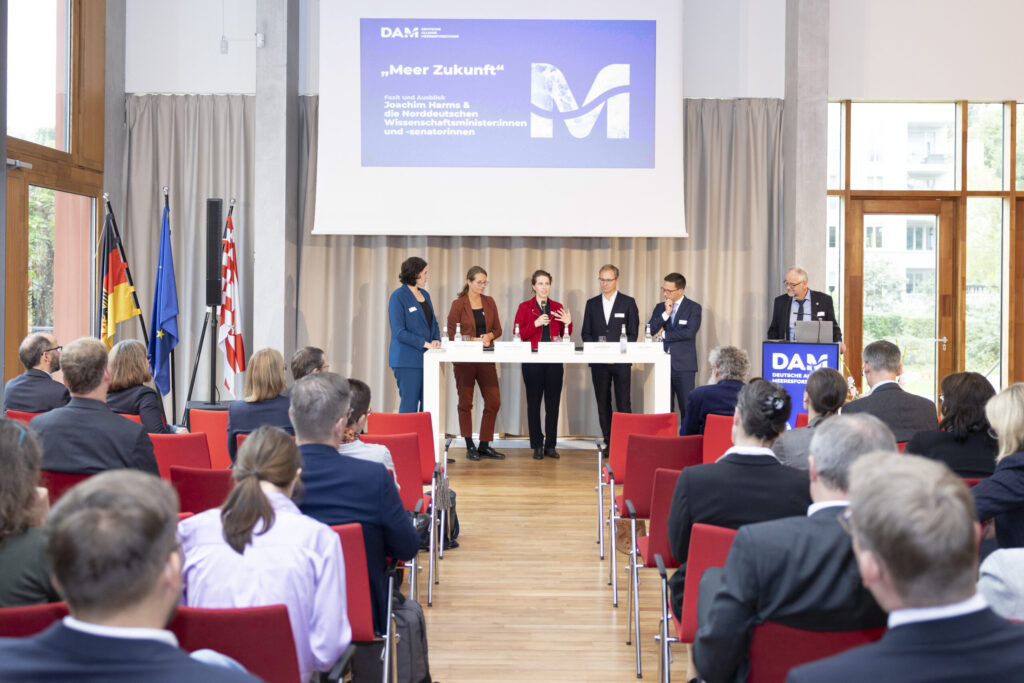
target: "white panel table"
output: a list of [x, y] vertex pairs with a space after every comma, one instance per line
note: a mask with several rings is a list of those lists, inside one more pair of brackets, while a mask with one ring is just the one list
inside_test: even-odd
[[583, 364], [596, 363], [625, 363], [653, 365], [653, 399], [654, 411], [658, 413], [671, 413], [671, 397], [670, 356], [662, 349], [661, 344], [630, 343], [625, 353], [621, 352], [615, 343], [615, 350], [594, 350], [566, 352], [548, 352], [544, 350], [537, 352], [500, 351], [486, 352], [474, 349], [438, 349], [426, 351], [424, 355], [423, 405], [425, 411], [430, 413], [433, 430], [437, 438], [435, 454], [439, 460], [443, 455], [444, 431], [440, 429], [440, 396], [442, 363], [485, 363], [508, 364], [541, 363]]

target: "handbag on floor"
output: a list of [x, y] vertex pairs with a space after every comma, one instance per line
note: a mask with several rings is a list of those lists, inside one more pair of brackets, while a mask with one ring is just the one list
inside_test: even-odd
[[395, 622], [398, 638], [396, 646], [397, 660], [397, 683], [432, 683], [429, 668], [425, 622], [422, 608], [420, 604], [396, 591], [392, 601], [392, 616]]

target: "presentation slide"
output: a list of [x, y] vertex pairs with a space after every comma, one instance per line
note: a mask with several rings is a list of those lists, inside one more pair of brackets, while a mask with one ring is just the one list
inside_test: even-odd
[[484, 236], [685, 236], [683, 195], [682, 8], [678, 0], [642, 0], [627, 5], [616, 0], [562, 0], [558, 2], [477, 3], [470, 0], [438, 0], [429, 4], [430, 15], [417, 1], [355, 1], [320, 5], [319, 124], [315, 233]]

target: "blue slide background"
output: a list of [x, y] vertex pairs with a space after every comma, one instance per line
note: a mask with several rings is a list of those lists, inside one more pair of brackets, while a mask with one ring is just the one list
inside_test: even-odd
[[[361, 132], [362, 166], [530, 167], [595, 168], [655, 168], [655, 22], [630, 20], [525, 20], [403, 19], [361, 19]], [[629, 138], [609, 139], [606, 134], [606, 104], [587, 138], [574, 138], [556, 114], [551, 138], [530, 138], [531, 66], [535, 62], [548, 63], [561, 70], [577, 102], [581, 107], [599, 70], [610, 64], [630, 64]], [[403, 135], [385, 135], [385, 102], [390, 98], [443, 95], [446, 102], [468, 103], [467, 110], [477, 112], [480, 120], [522, 121], [522, 127], [473, 127], [474, 135], [410, 135], [411, 125]], [[434, 64], [467, 66], [504, 65], [495, 75], [433, 76]], [[393, 65], [430, 67], [426, 75], [381, 75]], [[414, 29], [419, 37], [381, 37], [383, 33]], [[427, 38], [423, 28], [440, 28], [439, 34], [459, 36], [455, 38]]]

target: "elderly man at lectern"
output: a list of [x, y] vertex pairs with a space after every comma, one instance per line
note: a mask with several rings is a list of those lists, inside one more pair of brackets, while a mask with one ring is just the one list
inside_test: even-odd
[[771, 323], [766, 334], [766, 339], [795, 341], [795, 327], [797, 321], [833, 322], [833, 341], [840, 343], [840, 352], [845, 353], [845, 346], [842, 342], [842, 332], [836, 320], [831, 296], [825, 293], [810, 290], [808, 286], [808, 275], [801, 267], [791, 267], [786, 274], [784, 283], [787, 293], [775, 298]]

